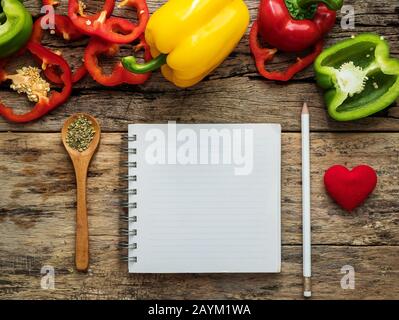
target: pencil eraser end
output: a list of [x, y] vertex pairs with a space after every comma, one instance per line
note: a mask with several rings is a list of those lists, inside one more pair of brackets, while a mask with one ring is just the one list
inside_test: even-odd
[[306, 298], [310, 298], [312, 295], [311, 291], [304, 291], [304, 297]]

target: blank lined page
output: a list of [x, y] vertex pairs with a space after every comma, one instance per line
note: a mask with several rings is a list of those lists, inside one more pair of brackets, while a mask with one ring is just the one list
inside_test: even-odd
[[245, 273], [280, 272], [281, 258], [280, 187], [281, 148], [281, 129], [279, 125], [256, 124], [188, 124], [171, 125], [138, 124], [129, 125], [129, 136], [137, 141], [129, 141], [130, 154], [129, 183], [130, 222], [129, 227], [129, 272], [140, 273], [217, 273], [224, 272]]

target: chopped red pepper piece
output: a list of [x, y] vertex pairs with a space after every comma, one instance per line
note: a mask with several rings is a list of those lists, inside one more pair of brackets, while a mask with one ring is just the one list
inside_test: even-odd
[[[85, 64], [88, 71], [95, 81], [105, 86], [114, 86], [126, 83], [127, 84], [135, 84], [133, 85], [141, 84], [148, 80], [151, 73], [139, 74], [132, 73], [125, 69], [120, 61], [115, 65], [111, 74], [104, 74], [102, 69], [98, 64], [98, 55], [103, 54], [109, 56], [113, 56], [117, 54], [119, 50], [119, 45], [117, 44], [105, 42], [100, 39], [92, 38], [89, 42], [86, 48], [84, 58]], [[146, 62], [152, 59], [149, 47], [145, 41], [143, 34], [140, 38], [140, 43], [135, 48], [135, 52], [143, 48], [144, 50], [144, 58]]]
[[55, 0], [42, 0], [43, 7], [45, 5], [57, 6], [61, 3], [59, 1]]
[[96, 15], [90, 16], [84, 14], [84, 8], [82, 5], [82, 1], [76, 0], [69, 0], [68, 14], [75, 26], [82, 32], [88, 35], [98, 37], [112, 43], [125, 44], [133, 42], [136, 39], [143, 33], [149, 19], [149, 11], [145, 0], [125, 0], [118, 5], [118, 7], [128, 6], [136, 9], [139, 23], [138, 25], [124, 18], [113, 17], [107, 18], [112, 12], [115, 0], [106, 0], [102, 11]]
[[[58, 66], [62, 72], [60, 76], [64, 86], [60, 92], [56, 91], [51, 91], [49, 96], [39, 93], [34, 97], [37, 102], [32, 110], [24, 114], [15, 114], [12, 108], [6, 106], [0, 101], [0, 115], [9, 121], [13, 122], [22, 123], [36, 120], [48, 113], [62, 104], [67, 100], [70, 95], [72, 90], [71, 71], [66, 61], [61, 57], [35, 42], [29, 41], [26, 48], [30, 53], [41, 60], [42, 64], [49, 65]], [[14, 80], [20, 76], [18, 75], [9, 75], [4, 71], [5, 61], [0, 62], [0, 82], [10, 79]], [[41, 89], [45, 92], [50, 88], [37, 88], [37, 84], [35, 90]], [[22, 83], [23, 87], [27, 87], [26, 83]]]
[[[54, 19], [55, 23], [55, 27], [54, 31], [56, 35], [62, 38], [67, 41], [73, 41], [81, 39], [84, 37], [84, 34], [80, 32], [77, 28], [75, 28], [68, 16], [60, 15], [55, 13]], [[31, 39], [38, 42], [42, 41], [43, 29], [41, 26], [41, 22], [46, 16], [42, 16], [34, 22], [34, 27]]]
[[[56, 14], [54, 18], [55, 20], [55, 34], [60, 37], [67, 41], [72, 41], [79, 40], [85, 36], [73, 25], [68, 16], [65, 16]], [[41, 26], [41, 21], [46, 16], [42, 16], [34, 22], [33, 32], [30, 40], [40, 44], [42, 40], [43, 34], [43, 29]], [[56, 84], [62, 84], [62, 81], [56, 71], [54, 67], [50, 66], [44, 70], [44, 73], [48, 79], [52, 82]], [[81, 80], [87, 73], [86, 67], [85, 67], [83, 61], [80, 66], [72, 73], [72, 82], [75, 83]]]
[[278, 50], [274, 48], [275, 49], [262, 48], [259, 43], [258, 38], [258, 23], [259, 22], [255, 21], [252, 28], [250, 32], [250, 47], [255, 59], [257, 69], [262, 76], [270, 80], [283, 81], [289, 81], [296, 74], [311, 65], [323, 49], [324, 40], [319, 40], [314, 47], [313, 52], [302, 58], [298, 57], [296, 62], [289, 67], [283, 72], [275, 71], [271, 72], [266, 70], [265, 64], [273, 59]]

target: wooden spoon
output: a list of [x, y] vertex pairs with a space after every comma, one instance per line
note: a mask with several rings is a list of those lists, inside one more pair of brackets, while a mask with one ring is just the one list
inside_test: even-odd
[[[85, 113], [78, 113], [73, 115], [65, 121], [62, 130], [62, 141], [73, 163], [75, 171], [77, 187], [77, 204], [76, 227], [76, 248], [75, 263], [78, 271], [87, 271], [89, 264], [89, 243], [88, 222], [86, 200], [86, 185], [88, 168], [91, 160], [99, 144], [100, 138], [100, 126], [95, 118]], [[68, 128], [71, 123], [76, 120], [79, 116], [83, 116], [91, 121], [95, 132], [95, 134], [87, 150], [80, 152], [70, 147], [66, 141]]]

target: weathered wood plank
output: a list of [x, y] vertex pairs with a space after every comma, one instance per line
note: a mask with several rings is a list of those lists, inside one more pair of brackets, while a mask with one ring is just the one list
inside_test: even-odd
[[[58, 131], [64, 116], [78, 110], [85, 110], [97, 115], [103, 123], [105, 131], [120, 131], [130, 122], [156, 122], [168, 120], [180, 120], [186, 122], [282, 122], [284, 131], [299, 131], [298, 109], [304, 100], [311, 101], [313, 120], [311, 129], [321, 131], [399, 131], [398, 107], [389, 109], [377, 116], [357, 122], [341, 124], [330, 120], [326, 113], [320, 90], [314, 85], [312, 67], [288, 84], [277, 84], [263, 79], [258, 75], [248, 48], [248, 36], [245, 36], [231, 56], [209, 77], [199, 85], [186, 90], [177, 89], [166, 81], [157, 73], [144, 85], [136, 87], [132, 86], [121, 86], [114, 88], [101, 87], [88, 77], [75, 86], [75, 91], [69, 102], [49, 115], [42, 121], [26, 125], [12, 125], [0, 118], [0, 131]], [[377, 32], [386, 37], [391, 44], [393, 55], [399, 57], [398, 13], [399, 1], [345, 1], [355, 6], [357, 26], [355, 30], [342, 30], [338, 24], [328, 38], [327, 45], [348, 37], [353, 33], [368, 32]], [[54, 49], [62, 49], [65, 57], [73, 65], [78, 64], [83, 51], [84, 41], [73, 45], [67, 45], [53, 37], [47, 37], [43, 43]], [[0, 99], [19, 110], [25, 110], [26, 103], [24, 97], [19, 97], [12, 93], [3, 85], [0, 89]], [[129, 54], [129, 49], [125, 48], [117, 58], [104, 60], [104, 66], [107, 70], [121, 56]], [[253, 21], [256, 16], [258, 1], [247, 1]], [[287, 62], [287, 56], [277, 58], [271, 68], [282, 68]], [[39, 4], [37, 0], [27, 2], [32, 12], [38, 13]], [[148, 1], [152, 13], [158, 5], [160, 1]], [[65, 2], [58, 11], [65, 12]], [[100, 6], [98, 1], [91, 4]], [[17, 62], [23, 64], [25, 59]]]
[[[314, 244], [347, 245], [399, 245], [399, 204], [398, 200], [399, 190], [398, 134], [312, 134], [312, 210], [313, 240]], [[4, 246], [36, 247], [48, 243], [62, 242], [74, 233], [75, 195], [75, 185], [73, 169], [61, 143], [59, 134], [45, 133], [40, 134], [2, 133], [0, 137], [0, 234], [5, 234]], [[93, 161], [88, 182], [88, 192], [91, 232], [111, 238], [117, 237], [120, 224], [118, 217], [120, 212], [119, 202], [124, 200], [119, 190], [124, 185], [118, 176], [126, 172], [119, 164], [124, 155], [120, 153], [121, 139], [120, 134], [103, 134], [100, 148]], [[379, 183], [375, 192], [366, 203], [352, 214], [346, 214], [325, 195], [323, 183], [323, 173], [333, 164], [342, 164], [351, 167], [366, 163], [378, 170]], [[290, 245], [301, 245], [301, 195], [300, 134], [283, 134], [282, 194], [282, 217], [283, 243]]]
[[[121, 132], [126, 131], [128, 123], [144, 122], [155, 123], [171, 121], [190, 123], [280, 123], [285, 132], [300, 131], [300, 119], [299, 114], [303, 101], [309, 101], [311, 112], [311, 130], [316, 131], [395, 131], [399, 129], [399, 108], [395, 107], [384, 111], [378, 115], [352, 123], [339, 123], [329, 118], [323, 103], [321, 93], [315, 85], [310, 83], [306, 84], [293, 83], [282, 85], [255, 80], [248, 81], [239, 77], [235, 77], [222, 80], [212, 80], [187, 90], [177, 93], [171, 84], [168, 90], [155, 91], [150, 92], [136, 88], [125, 92], [110, 90], [99, 91], [87, 90], [78, 92], [71, 97], [68, 103], [36, 122], [22, 125], [7, 123], [0, 118], [0, 131], [59, 131], [65, 118], [73, 113], [84, 111], [96, 116], [103, 125], [103, 131]], [[8, 94], [5, 100], [10, 105], [24, 105], [23, 109], [27, 110], [24, 97]], [[144, 87], [155, 85], [150, 83]]]
[[[382, 0], [376, 0], [372, 1], [368, 0], [364, 1], [352, 0], [345, 0], [344, 5], [353, 5], [356, 15], [356, 23], [359, 25], [373, 25], [384, 26], [397, 25], [397, 19], [399, 3], [395, 0], [386, 1]], [[40, 14], [41, 0], [26, 0], [24, 4], [34, 16], [38, 16]], [[86, 0], [84, 1], [87, 5], [87, 12], [97, 12], [102, 6], [104, 2], [103, 0]], [[252, 21], [256, 17], [259, 4], [259, 0], [243, 0], [247, 3], [251, 16]], [[161, 5], [167, 1], [165, 0], [147, 0], [147, 4], [151, 14]], [[114, 15], [124, 17], [129, 16], [134, 17], [129, 13], [125, 13], [132, 10], [125, 8], [120, 9], [116, 7], [114, 11]], [[65, 0], [59, 0], [60, 4], [57, 8], [57, 12], [62, 13], [66, 13], [68, 2]], [[337, 16], [341, 16], [340, 12]]]
[[[283, 256], [282, 273], [273, 275], [259, 274], [181, 274], [129, 275], [125, 264], [118, 260], [116, 245], [111, 244], [112, 239], [102, 235], [90, 237], [92, 261], [89, 275], [80, 274], [73, 270], [73, 257], [72, 244], [69, 236], [61, 243], [44, 244], [39, 247], [18, 249], [18, 253], [2, 249], [0, 251], [0, 299], [6, 299], [302, 299], [302, 246], [283, 246]], [[313, 299], [397, 299], [399, 295], [398, 247], [385, 246], [379, 247], [313, 246]], [[40, 270], [45, 264], [55, 267], [55, 290], [43, 290], [40, 286], [41, 277]], [[344, 275], [340, 272], [341, 268], [348, 265], [353, 267], [355, 272], [355, 290], [345, 290], [341, 288], [341, 280]]]

